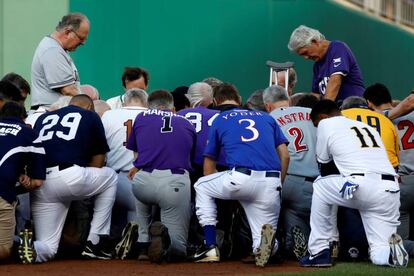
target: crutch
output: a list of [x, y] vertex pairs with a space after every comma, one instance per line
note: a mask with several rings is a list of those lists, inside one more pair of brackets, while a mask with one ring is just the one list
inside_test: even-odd
[[273, 85], [273, 75], [275, 80], [275, 85], [278, 85], [277, 71], [278, 72], [284, 71], [285, 75], [285, 87], [286, 91], [288, 91], [289, 79], [289, 73], [290, 69], [294, 67], [294, 63], [292, 62], [278, 63], [271, 61], [267, 61], [266, 64], [270, 69], [270, 73], [269, 86]]

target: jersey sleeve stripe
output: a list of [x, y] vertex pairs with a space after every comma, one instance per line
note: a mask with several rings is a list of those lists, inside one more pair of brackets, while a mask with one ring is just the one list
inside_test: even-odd
[[10, 157], [15, 154], [20, 153], [28, 153], [28, 152], [40, 154], [45, 154], [45, 151], [43, 147], [38, 147], [30, 146], [26, 147], [21, 146], [17, 147], [16, 147], [10, 150], [4, 155], [0, 161], [0, 166]]
[[75, 79], [73, 78], [70, 79], [65, 81], [54, 83], [48, 84], [51, 89], [58, 88], [75, 83]]

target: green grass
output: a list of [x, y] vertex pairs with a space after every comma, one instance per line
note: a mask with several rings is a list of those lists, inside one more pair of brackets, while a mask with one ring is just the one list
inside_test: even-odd
[[391, 275], [395, 276], [400, 275], [414, 275], [414, 261], [411, 261], [406, 269], [398, 269], [387, 267], [377, 266], [367, 262], [361, 263], [338, 263], [330, 268], [309, 268], [309, 270], [305, 272], [293, 273], [278, 273], [272, 275], [287, 275], [291, 276], [298, 275], [304, 276], [313, 275], [332, 275], [336, 276], [349, 275]]

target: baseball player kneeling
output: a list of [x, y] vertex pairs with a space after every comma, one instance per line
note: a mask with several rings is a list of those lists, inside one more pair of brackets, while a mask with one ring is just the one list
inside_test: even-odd
[[[195, 262], [216, 262], [220, 260], [219, 252], [216, 243], [215, 227], [216, 223], [216, 211], [215, 198], [239, 200], [246, 213], [253, 237], [253, 251], [255, 255], [256, 265], [263, 266], [268, 262], [269, 257], [275, 253], [278, 247], [275, 239], [275, 235], [280, 209], [280, 198], [279, 191], [287, 170], [289, 159], [288, 151], [286, 145], [287, 141], [274, 119], [266, 113], [257, 111], [250, 111], [236, 108], [222, 113], [216, 117], [210, 129], [208, 143], [205, 151], [204, 172], [206, 176], [199, 179], [195, 185], [196, 195], [196, 213], [205, 235], [205, 246], [199, 249], [193, 257]], [[216, 161], [219, 156], [221, 147], [223, 147], [230, 170], [224, 172], [216, 173]], [[224, 84], [229, 91], [236, 89], [233, 85]]]
[[[321, 164], [321, 176], [314, 183], [311, 212], [311, 232], [308, 245], [309, 254], [300, 260], [300, 266], [332, 266], [329, 248], [329, 238], [334, 228], [330, 220], [332, 206], [337, 205], [356, 209], [360, 211], [361, 216], [370, 248], [370, 257], [372, 262], [377, 265], [388, 265], [394, 267], [406, 267], [408, 263], [408, 255], [402, 243], [401, 237], [396, 232], [399, 221], [399, 187], [395, 171], [387, 157], [385, 149], [378, 132], [366, 124], [343, 117], [336, 104], [329, 100], [322, 100], [316, 104], [311, 113], [311, 119], [317, 128], [317, 138], [316, 153], [317, 159]], [[340, 175], [323, 176], [323, 167], [333, 162], [339, 170]]]

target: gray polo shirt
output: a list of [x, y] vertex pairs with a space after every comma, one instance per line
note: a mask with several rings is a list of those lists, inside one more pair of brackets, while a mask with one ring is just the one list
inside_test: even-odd
[[31, 106], [42, 105], [49, 105], [57, 101], [62, 95], [61, 93], [56, 91], [59, 88], [67, 86], [76, 83], [78, 87], [80, 86], [78, 73], [77, 69], [69, 55], [56, 40], [49, 36], [45, 36], [40, 42], [35, 52], [32, 63], [31, 74], [31, 87], [32, 91], [31, 100], [32, 101]]

